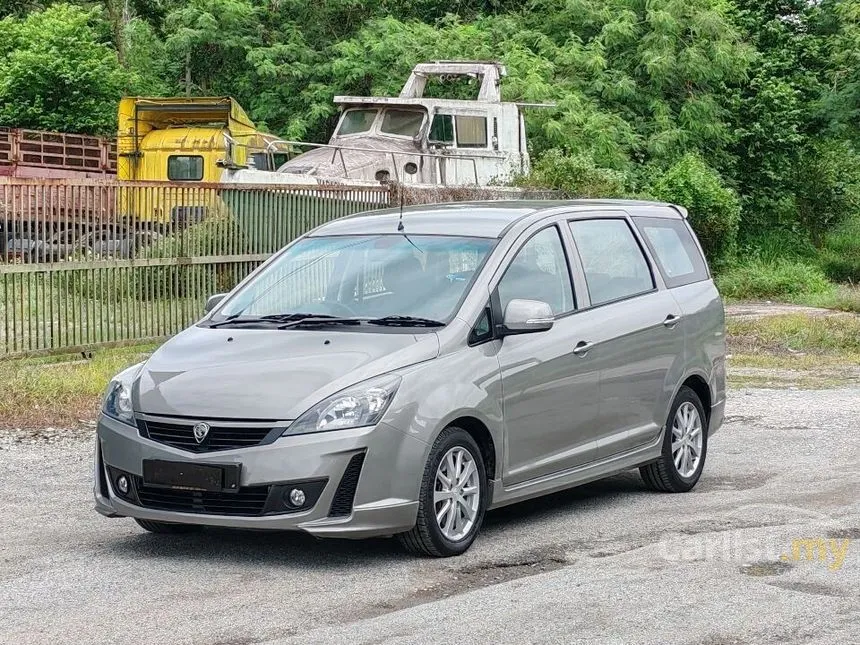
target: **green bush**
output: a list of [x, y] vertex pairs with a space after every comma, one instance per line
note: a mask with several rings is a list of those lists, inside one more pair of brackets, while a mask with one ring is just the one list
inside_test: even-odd
[[705, 163], [697, 154], [687, 154], [652, 182], [648, 191], [656, 198], [683, 206], [689, 211], [690, 221], [698, 236], [709, 259], [714, 266], [723, 265], [732, 258], [736, 250], [741, 208], [739, 199], [733, 191], [724, 185], [719, 174]]
[[572, 197], [585, 198], [607, 198], [622, 197], [629, 192], [627, 178], [619, 171], [598, 167], [592, 158], [586, 154], [565, 155], [561, 150], [551, 149], [541, 156], [535, 163], [529, 175], [519, 179], [516, 183], [525, 186], [548, 188], [562, 191]]
[[765, 261], [754, 257], [742, 263], [727, 268], [718, 274], [716, 280], [723, 297], [742, 299], [770, 299], [789, 298], [802, 294], [821, 294], [831, 292], [833, 287], [819, 267], [812, 263], [797, 260], [777, 259], [773, 261]]
[[855, 217], [846, 221], [826, 234], [821, 252], [821, 265], [828, 276], [834, 281], [860, 283], [860, 217]]

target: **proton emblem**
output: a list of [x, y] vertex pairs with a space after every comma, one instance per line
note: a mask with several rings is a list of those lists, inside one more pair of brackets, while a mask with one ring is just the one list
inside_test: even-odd
[[194, 424], [193, 430], [193, 434], [195, 439], [198, 444], [202, 443], [206, 438], [210, 430], [210, 425], [204, 422]]

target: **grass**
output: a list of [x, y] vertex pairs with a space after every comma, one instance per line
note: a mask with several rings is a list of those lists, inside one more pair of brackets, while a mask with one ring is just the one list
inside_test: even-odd
[[155, 349], [155, 345], [137, 345], [127, 347], [98, 351], [92, 359], [85, 360], [72, 356], [57, 356], [3, 361], [0, 365], [0, 428], [76, 427], [95, 418], [101, 401], [101, 397], [110, 379], [117, 373], [126, 367], [142, 360]]
[[828, 388], [860, 381], [860, 317], [847, 314], [812, 316], [794, 314], [779, 316], [770, 316], [757, 319], [728, 319], [727, 324], [729, 357], [727, 370], [730, 384], [735, 387], [794, 387], [804, 389]]
[[[832, 387], [860, 377], [860, 319], [852, 315], [812, 316], [795, 314], [750, 320], [729, 319], [727, 325], [729, 348], [729, 377], [732, 385], [754, 387]], [[111, 377], [126, 367], [145, 358], [155, 349], [156, 345], [137, 345], [128, 347], [98, 350], [90, 360], [84, 360], [77, 356], [58, 356], [0, 361], [0, 428], [73, 428], [93, 420], [97, 414], [102, 395]]]
[[731, 319], [727, 321], [730, 351], [755, 352], [763, 352], [779, 354], [806, 353], [844, 357], [860, 355], [860, 317], [848, 315], [808, 316], [800, 314], [770, 316], [758, 319]]

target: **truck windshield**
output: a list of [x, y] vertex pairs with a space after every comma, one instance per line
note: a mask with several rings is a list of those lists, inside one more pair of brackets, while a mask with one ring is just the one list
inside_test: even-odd
[[250, 318], [303, 314], [374, 319], [391, 316], [417, 317], [449, 322], [495, 243], [495, 239], [451, 236], [391, 234], [370, 236], [363, 235], [305, 238], [291, 247], [254, 278], [210, 320], [215, 323], [231, 318]]
[[340, 136], [360, 133], [369, 131], [372, 126], [378, 112], [378, 109], [354, 109], [349, 110], [345, 113], [337, 132]]

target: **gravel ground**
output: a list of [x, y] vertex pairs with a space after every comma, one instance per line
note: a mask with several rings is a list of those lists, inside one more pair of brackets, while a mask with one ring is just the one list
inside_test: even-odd
[[[742, 390], [731, 392], [728, 422], [712, 441], [703, 479], [690, 495], [647, 493], [634, 472], [489, 514], [482, 536], [465, 556], [449, 560], [416, 559], [403, 554], [392, 540], [319, 541], [301, 535], [209, 530], [199, 535], [166, 538], [143, 533], [130, 519], [105, 519], [91, 511], [91, 438], [52, 432], [47, 439], [0, 433], [0, 643], [180, 643], [234, 645], [257, 643], [523, 643], [528, 642], [711, 645], [762, 643], [860, 644], [860, 388], [825, 390]], [[793, 539], [822, 539], [824, 560], [806, 560], [805, 548], [792, 552]]]

